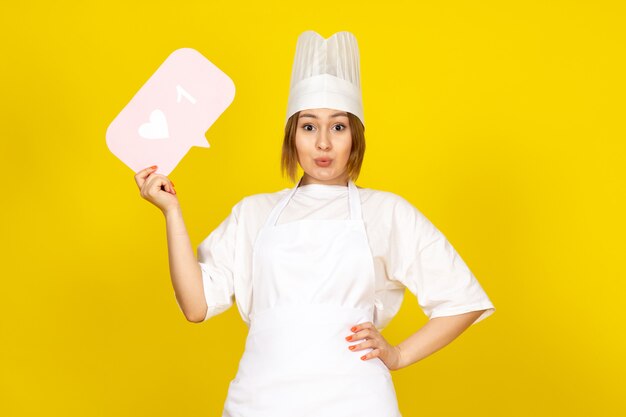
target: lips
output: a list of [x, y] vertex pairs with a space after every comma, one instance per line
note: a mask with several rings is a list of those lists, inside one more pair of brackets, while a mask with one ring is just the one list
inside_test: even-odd
[[329, 166], [332, 161], [332, 159], [325, 157], [321, 157], [323, 158], [315, 158], [314, 160], [316, 164], [317, 165], [323, 167]]

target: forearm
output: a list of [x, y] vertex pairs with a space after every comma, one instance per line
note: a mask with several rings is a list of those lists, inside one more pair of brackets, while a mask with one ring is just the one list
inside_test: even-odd
[[441, 349], [455, 339], [464, 331], [481, 315], [484, 310], [480, 310], [452, 316], [434, 318], [430, 320], [416, 332], [396, 346], [400, 352], [400, 364], [398, 369], [408, 366], [424, 358]]
[[184, 222], [181, 209], [178, 207], [165, 213], [169, 261], [170, 276], [177, 300], [187, 320], [194, 322], [198, 322], [204, 319], [207, 307], [204, 297], [202, 282], [202, 273], [193, 250]]

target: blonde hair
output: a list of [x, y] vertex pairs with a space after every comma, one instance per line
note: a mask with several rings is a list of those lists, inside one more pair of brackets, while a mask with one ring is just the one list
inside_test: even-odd
[[[288, 175], [292, 182], [296, 183], [296, 178], [298, 163], [297, 150], [295, 140], [299, 116], [300, 112], [296, 112], [288, 120], [286, 124], [282, 149], [281, 166], [281, 170], [283, 176]], [[358, 178], [364, 156], [366, 146], [364, 133], [365, 127], [357, 116], [347, 111], [352, 139], [351, 150], [347, 165], [349, 177], [354, 181]]]

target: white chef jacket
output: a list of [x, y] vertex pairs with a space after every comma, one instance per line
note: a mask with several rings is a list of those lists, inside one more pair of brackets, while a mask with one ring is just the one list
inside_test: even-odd
[[[375, 267], [375, 302], [374, 325], [381, 331], [400, 310], [406, 287], [417, 299], [420, 307], [429, 319], [486, 309], [472, 324], [479, 322], [492, 314], [496, 309], [480, 284], [448, 240], [424, 215], [404, 198], [394, 193], [367, 188], [358, 188], [362, 206], [362, 214]], [[232, 209], [228, 217], [198, 245], [198, 261], [201, 268], [204, 293], [208, 307], [206, 320], [228, 309], [236, 302], [240, 315], [249, 327], [252, 298], [251, 278], [253, 246], [257, 235], [273, 207], [290, 189], [286, 188], [278, 192], [257, 194], [244, 197]], [[340, 185], [307, 184], [300, 186], [280, 216], [277, 224], [303, 219], [349, 219], [348, 187]]]

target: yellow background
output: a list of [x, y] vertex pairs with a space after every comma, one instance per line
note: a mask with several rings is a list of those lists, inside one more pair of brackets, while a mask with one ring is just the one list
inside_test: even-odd
[[[498, 310], [435, 354], [393, 375], [403, 416], [486, 416], [625, 415], [624, 267], [624, 84], [625, 9], [619, 1], [427, 2], [248, 2], [173, 1], [39, 2], [5, 4], [0, 15], [1, 47], [2, 292], [0, 306], [0, 416], [218, 416], [242, 351], [247, 330], [235, 307], [199, 325], [187, 322], [177, 306], [169, 277], [164, 217], [139, 195], [131, 170], [108, 151], [104, 140], [107, 126], [169, 54], [180, 47], [196, 48], [232, 78], [237, 89], [233, 103], [206, 134], [212, 148], [193, 148], [172, 173], [194, 248], [211, 232], [243, 196], [291, 187], [278, 168], [292, 62], [298, 34], [311, 28], [326, 37], [339, 30], [353, 31], [359, 41], [368, 149], [358, 185], [398, 193], [414, 204], [447, 236], [480, 281]], [[383, 334], [397, 344], [427, 321], [408, 290], [402, 310]]]

